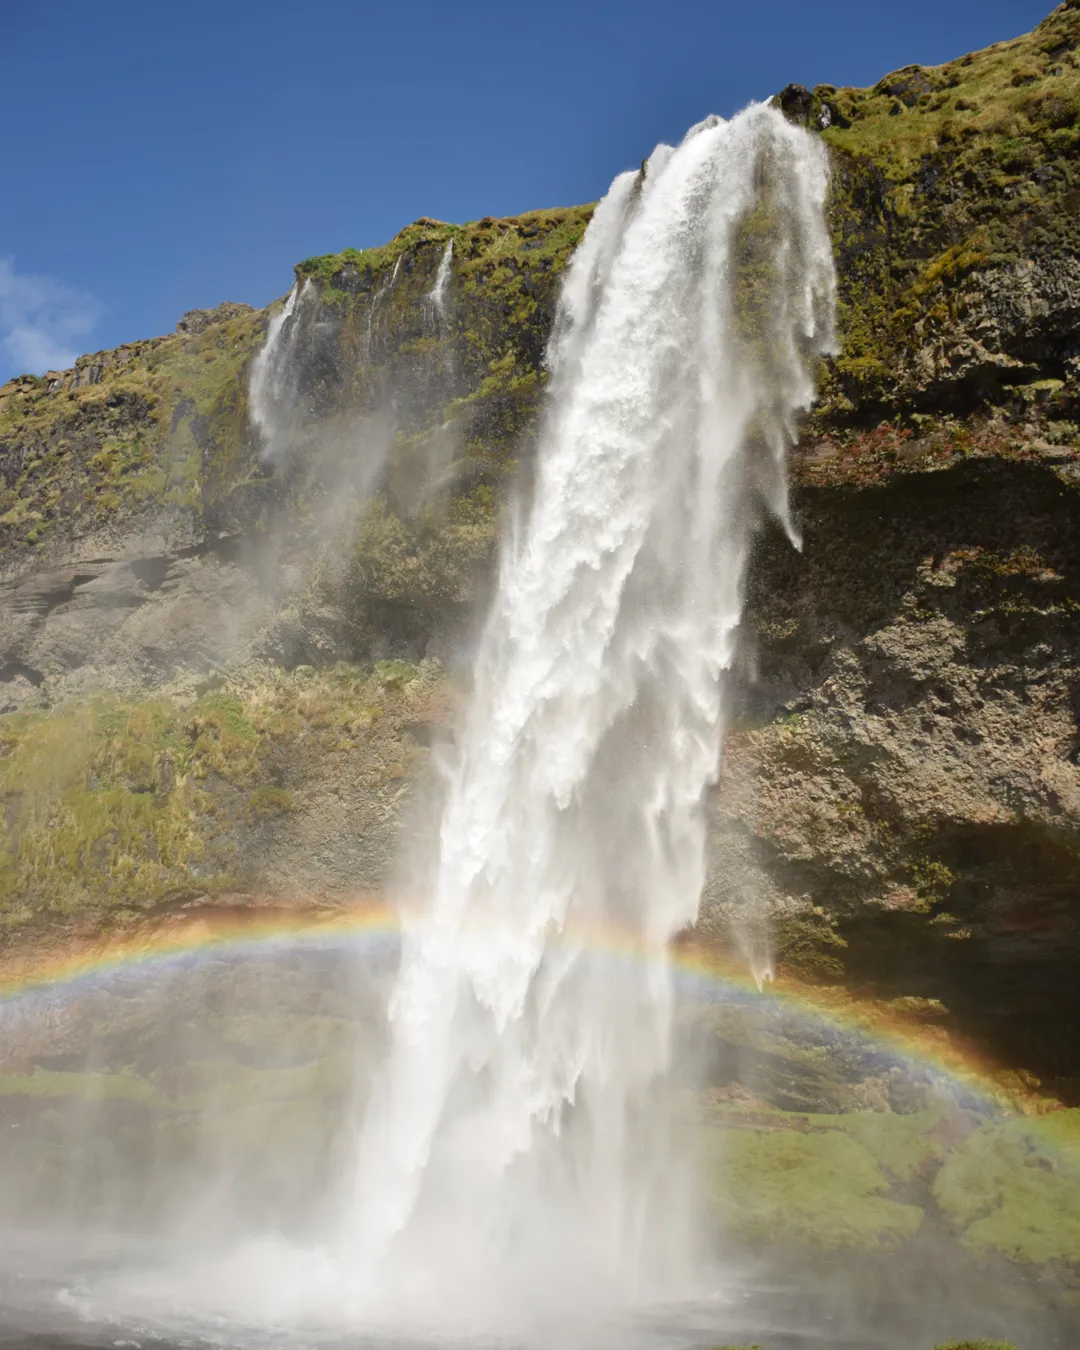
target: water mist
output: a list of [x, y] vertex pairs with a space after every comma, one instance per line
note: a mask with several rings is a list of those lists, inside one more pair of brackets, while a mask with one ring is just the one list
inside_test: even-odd
[[670, 1061], [672, 991], [664, 953], [672, 937], [695, 920], [704, 875], [704, 793], [717, 772], [723, 728], [724, 673], [732, 662], [748, 549], [763, 506], [790, 527], [784, 466], [796, 412], [812, 401], [814, 361], [832, 345], [833, 270], [823, 211], [828, 176], [822, 148], [772, 110], [756, 105], [729, 122], [712, 119], [694, 128], [677, 149], [658, 148], [641, 174], [622, 174], [598, 208], [565, 282], [550, 354], [551, 388], [530, 501], [505, 545], [497, 591], [477, 656], [474, 687], [448, 782], [437, 848], [419, 888], [429, 902], [404, 914], [404, 956], [390, 1008], [391, 1052], [373, 1092], [343, 1206], [340, 1253], [362, 1300], [388, 1307], [488, 1307], [563, 1297], [650, 1298], [671, 1289], [685, 1261], [677, 1156], [655, 1127], [654, 1097]]

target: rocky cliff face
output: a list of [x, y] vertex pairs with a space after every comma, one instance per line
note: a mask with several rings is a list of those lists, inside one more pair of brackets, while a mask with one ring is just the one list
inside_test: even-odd
[[[186, 316], [175, 335], [80, 359], [73, 371], [13, 381], [0, 390], [0, 787], [8, 829], [0, 858], [0, 915], [12, 944], [33, 928], [125, 921], [199, 895], [239, 889], [336, 897], [385, 884], [403, 813], [463, 673], [508, 485], [526, 480], [560, 275], [590, 216], [589, 207], [453, 226], [420, 220], [383, 248], [308, 260], [297, 267], [288, 386], [262, 410], [249, 407], [252, 365], [274, 313], [233, 306]], [[702, 928], [718, 941], [762, 945], [766, 911], [779, 967], [910, 1006], [1061, 1097], [1080, 1095], [1079, 998], [1068, 977], [1080, 943], [1080, 640], [1077, 636], [1080, 425], [1080, 5], [1068, 0], [1032, 34], [937, 68], [907, 67], [870, 90], [788, 88], [777, 101], [830, 143], [833, 161], [832, 219], [841, 284], [841, 353], [826, 370], [793, 467], [802, 552], [766, 534], [751, 577], [739, 714], [714, 802], [714, 859]], [[449, 288], [433, 294], [449, 246]]]
[[1080, 1056], [1073, 976], [1080, 930], [1080, 753], [1076, 547], [1080, 386], [1077, 362], [1077, 71], [1080, 7], [1067, 3], [1030, 35], [935, 69], [907, 68], [868, 90], [784, 90], [781, 103], [824, 135], [835, 150], [834, 228], [841, 279], [842, 353], [832, 365], [795, 466], [797, 510], [805, 533], [801, 555], [776, 536], [763, 540], [752, 581], [748, 647], [753, 673], [717, 800], [713, 921], [756, 894], [777, 911], [778, 960], [890, 999], [930, 999], [925, 1015], [961, 1029], [1006, 1062], [1025, 1066], [1051, 1090], [1075, 1097]]

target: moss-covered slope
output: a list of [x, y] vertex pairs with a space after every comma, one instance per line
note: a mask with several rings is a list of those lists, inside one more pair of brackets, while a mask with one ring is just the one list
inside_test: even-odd
[[1071, 411], [1077, 399], [1074, 332], [1080, 309], [1080, 225], [1080, 8], [1069, 0], [1029, 34], [937, 67], [906, 66], [867, 90], [823, 86], [780, 96], [791, 114], [816, 127], [835, 152], [832, 215], [841, 286], [842, 351], [824, 388], [819, 415], [824, 421], [867, 420], [887, 412], [969, 411], [1045, 378], [1065, 383], [1056, 395]]
[[10, 575], [32, 566], [37, 558], [68, 555], [82, 540], [111, 539], [118, 544], [138, 525], [146, 523], [178, 544], [190, 543], [198, 531], [198, 519], [212, 510], [216, 497], [231, 486], [215, 468], [223, 458], [235, 462], [238, 475], [248, 434], [244, 371], [262, 336], [262, 315], [225, 305], [219, 320], [196, 333], [183, 332], [80, 359], [73, 371], [10, 381], [0, 392], [0, 569]]
[[288, 671], [265, 667], [201, 689], [166, 687], [150, 698], [135, 700], [100, 694], [0, 719], [0, 791], [5, 827], [0, 850], [0, 942], [27, 940], [48, 926], [71, 925], [83, 932], [258, 881], [273, 891], [313, 896], [369, 893], [385, 883], [409, 783], [421, 768], [445, 701], [438, 665], [385, 662]]

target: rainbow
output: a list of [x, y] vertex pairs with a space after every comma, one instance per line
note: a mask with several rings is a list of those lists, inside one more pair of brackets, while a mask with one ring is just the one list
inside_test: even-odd
[[[351, 948], [362, 951], [393, 950], [401, 935], [399, 912], [384, 902], [367, 901], [328, 911], [297, 907], [255, 906], [200, 908], [157, 923], [145, 923], [128, 933], [38, 953], [9, 953], [0, 962], [0, 1008], [39, 996], [64, 997], [128, 973], [231, 957], [246, 958], [299, 949]], [[978, 1053], [940, 1027], [928, 1026], [883, 1003], [857, 998], [842, 990], [809, 985], [784, 974], [760, 991], [747, 972], [717, 950], [688, 941], [675, 944], [669, 955], [679, 986], [703, 1001], [767, 1001], [790, 1014], [823, 1022], [839, 1032], [861, 1036], [915, 1066], [923, 1067], [1003, 1106], [1017, 1106], [1016, 1089]], [[564, 934], [566, 942], [619, 959], [649, 962], [663, 959], [663, 953], [648, 950], [625, 933], [612, 931]]]

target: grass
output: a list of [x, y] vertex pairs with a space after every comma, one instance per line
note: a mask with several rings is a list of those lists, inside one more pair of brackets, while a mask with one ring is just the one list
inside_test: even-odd
[[460, 227], [448, 223], [423, 219], [404, 228], [385, 245], [365, 249], [347, 248], [336, 254], [313, 256], [298, 263], [294, 269], [298, 279], [311, 278], [331, 288], [335, 279], [348, 271], [355, 273], [380, 273], [390, 267], [405, 253], [423, 244], [433, 243], [445, 246], [446, 241], [458, 234]]
[[834, 185], [830, 213], [839, 272], [840, 355], [828, 367], [813, 422], [817, 427], [913, 411], [927, 376], [910, 358], [920, 348], [948, 350], [964, 331], [971, 291], [985, 287], [984, 277], [1025, 258], [1071, 256], [1080, 244], [1080, 226], [1077, 222], [1080, 96], [1080, 11], [1060, 7], [1030, 34], [936, 67], [905, 67], [867, 90], [820, 85], [813, 91], [812, 125], [820, 125], [827, 106], [833, 124], [820, 133], [833, 150]]
[[338, 253], [307, 258], [294, 268], [299, 279], [311, 278], [331, 287], [344, 274], [370, 274], [369, 280], [391, 268], [402, 256], [430, 243], [443, 248], [452, 239], [455, 247], [454, 269], [467, 277], [501, 260], [516, 259], [520, 253], [530, 267], [561, 259], [578, 243], [593, 208], [589, 205], [570, 209], [553, 208], [500, 219], [490, 218], [459, 225], [424, 218], [404, 228], [385, 245], [365, 249], [347, 248]]
[[447, 507], [430, 507], [404, 519], [393, 511], [384, 497], [374, 500], [366, 511], [354, 548], [348, 588], [362, 598], [376, 624], [394, 623], [394, 616], [409, 611], [414, 620], [431, 622], [450, 611], [464, 611], [473, 597], [477, 577], [486, 569], [495, 548], [496, 516], [494, 496], [489, 487], [481, 487], [467, 497], [454, 498]]
[[0, 1098], [15, 1096], [41, 1098], [61, 1101], [76, 1098], [90, 1101], [123, 1100], [152, 1105], [155, 1099], [153, 1086], [145, 1079], [128, 1070], [114, 1072], [76, 1071], [55, 1071], [36, 1068], [29, 1074], [0, 1073]]
[[1002, 1341], [981, 1339], [976, 1341], [952, 1342], [937, 1346], [934, 1350], [1018, 1350], [1013, 1344]]
[[[900, 1245], [912, 1238], [924, 1222], [921, 1209], [889, 1198], [890, 1181], [872, 1150], [849, 1130], [824, 1128], [806, 1133], [789, 1128], [762, 1132], [751, 1129], [707, 1130], [700, 1144], [719, 1222], [742, 1238], [755, 1242], [789, 1242], [831, 1250], [850, 1249], [866, 1250]], [[872, 1143], [882, 1144], [881, 1136], [871, 1134]]]
[[1037, 1118], [998, 1118], [981, 1123], [968, 1117], [967, 1131], [953, 1132], [945, 1109], [929, 1109], [910, 1114], [875, 1111], [829, 1114], [727, 1105], [698, 1131], [698, 1148], [710, 1183], [718, 1221], [743, 1238], [760, 1242], [788, 1241], [815, 1248], [864, 1250], [900, 1244], [911, 1238], [923, 1223], [923, 1209], [896, 1199], [896, 1189], [920, 1181], [929, 1185], [930, 1202], [970, 1251], [1026, 1265], [1080, 1268], [1080, 1110], [1057, 1111]]
[[213, 892], [238, 883], [236, 852], [245, 832], [297, 810], [308, 772], [324, 766], [326, 755], [358, 754], [373, 792], [406, 775], [415, 748], [404, 742], [401, 727], [424, 715], [438, 678], [403, 661], [361, 665], [342, 664], [309, 674], [267, 670], [205, 695], [127, 699], [105, 696], [70, 701], [47, 711], [0, 716], [0, 806], [8, 825], [0, 848], [0, 926], [16, 926], [44, 916], [138, 912], [172, 893]]
[[[1080, 24], [1077, 12], [1058, 9], [1031, 33], [936, 67], [910, 67], [883, 78], [873, 89], [818, 87], [818, 106], [827, 102], [850, 126], [833, 125], [822, 133], [837, 149], [869, 157], [882, 166], [893, 183], [908, 181], [928, 148], [951, 147], [967, 158], [987, 152], [1006, 175], [1032, 168], [1039, 156], [1032, 139], [1059, 153], [1072, 150], [1077, 142], [1073, 127], [1080, 109], [1075, 51], [1058, 49], [1075, 43]], [[923, 93], [913, 89], [899, 99], [895, 91], [913, 76], [928, 87]]]
[[[68, 914], [98, 899], [139, 906], [182, 879], [204, 851], [194, 817], [199, 802], [185, 772], [192, 753], [175, 710], [161, 700], [128, 707], [105, 698], [48, 712], [6, 717], [0, 724], [0, 798], [8, 817], [8, 831], [0, 856], [0, 917], [19, 923], [41, 909]], [[162, 801], [154, 792], [168, 760], [178, 781]]]
[[99, 383], [50, 393], [46, 382], [21, 380], [9, 384], [0, 398], [0, 448], [21, 470], [0, 489], [0, 548], [41, 547], [60, 526], [66, 538], [124, 514], [138, 514], [148, 510], [198, 511], [208, 499], [220, 498], [244, 472], [249, 450], [244, 370], [263, 333], [260, 314], [243, 314], [193, 335], [178, 334], [137, 343], [83, 360], [102, 367]]
[[934, 1198], [961, 1233], [964, 1245], [979, 1253], [995, 1253], [1026, 1264], [1065, 1263], [1080, 1267], [1080, 1109], [1050, 1114], [1034, 1124], [1024, 1119], [990, 1123], [977, 1130], [943, 1165], [933, 1185]]

